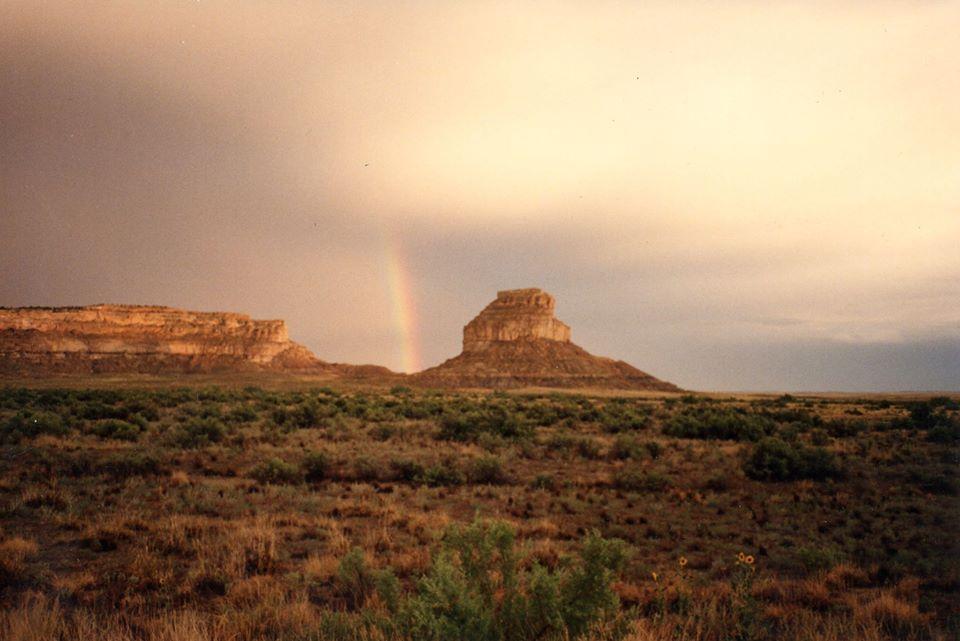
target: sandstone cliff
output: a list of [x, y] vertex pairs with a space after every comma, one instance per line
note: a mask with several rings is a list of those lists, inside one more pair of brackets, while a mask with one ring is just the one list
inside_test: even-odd
[[133, 372], [142, 373], [179, 372], [202, 372], [224, 370], [306, 370], [319, 372], [332, 369], [330, 365], [318, 359], [305, 347], [290, 340], [283, 320], [254, 320], [243, 314], [187, 311], [161, 306], [94, 305], [83, 307], [40, 308], [0, 308], [0, 373], [10, 375], [44, 375], [60, 373]]
[[554, 317], [555, 301], [551, 295], [536, 288], [498, 291], [497, 298], [464, 328], [463, 351], [459, 356], [410, 377], [411, 382], [427, 386], [501, 388], [539, 386], [552, 387], [587, 387], [671, 391], [679, 391], [676, 386], [653, 377], [624, 362], [592, 355], [571, 342], [570, 328]]

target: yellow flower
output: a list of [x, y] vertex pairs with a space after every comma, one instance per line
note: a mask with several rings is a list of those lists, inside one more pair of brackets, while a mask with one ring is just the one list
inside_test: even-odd
[[679, 563], [680, 567], [684, 567], [687, 565], [688, 561], [685, 557], [681, 556], [679, 559]]
[[754, 557], [750, 555], [749, 555], [744, 558], [744, 562], [748, 565], [753, 565], [754, 561]]
[[654, 581], [658, 581], [658, 574], [655, 571], [650, 573]]
[[737, 557], [738, 561], [743, 562], [744, 562], [746, 558], [745, 554], [742, 551], [738, 553]]

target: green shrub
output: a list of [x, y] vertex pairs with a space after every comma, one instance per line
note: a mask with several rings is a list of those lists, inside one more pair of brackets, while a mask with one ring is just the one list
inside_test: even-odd
[[39, 412], [20, 411], [5, 421], [0, 430], [0, 441], [16, 443], [25, 438], [32, 438], [44, 434], [59, 436], [66, 435], [69, 431], [60, 415], [52, 412], [43, 411]]
[[691, 408], [686, 408], [681, 412], [671, 417], [663, 429], [664, 435], [685, 438], [716, 440], [757, 441], [763, 437], [772, 434], [776, 428], [776, 423], [769, 418], [729, 408], [718, 408], [706, 406], [696, 406]]
[[778, 438], [765, 438], [758, 443], [744, 463], [743, 467], [747, 476], [756, 480], [777, 481], [785, 481], [803, 479], [823, 480], [827, 478], [839, 476], [840, 469], [831, 453], [820, 447], [807, 448], [799, 444], [789, 443]]
[[375, 572], [368, 565], [363, 550], [355, 546], [339, 562], [337, 575], [339, 586], [347, 599], [350, 607], [356, 609], [362, 608], [368, 597], [371, 596], [376, 586]]
[[395, 425], [387, 424], [381, 424], [371, 428], [370, 433], [371, 437], [375, 440], [383, 442], [388, 440], [397, 434], [397, 428]]
[[615, 459], [622, 460], [632, 459], [639, 460], [647, 456], [652, 459], [656, 459], [661, 455], [662, 447], [657, 441], [641, 441], [635, 437], [627, 435], [620, 435], [615, 439], [610, 451], [610, 457]]
[[99, 464], [98, 469], [119, 480], [137, 476], [156, 475], [162, 471], [159, 459], [154, 455], [148, 452], [134, 451], [112, 455]]
[[660, 474], [652, 472], [647, 472], [632, 468], [625, 468], [616, 472], [614, 476], [614, 486], [622, 490], [644, 492], [658, 492], [670, 487], [671, 483], [668, 478]]
[[306, 454], [301, 464], [301, 469], [306, 480], [310, 482], [315, 482], [323, 480], [327, 478], [329, 474], [331, 466], [331, 462], [327, 454], [323, 452], [315, 451]]
[[352, 468], [353, 478], [358, 481], [364, 481], [368, 482], [377, 481], [380, 476], [380, 465], [370, 459], [363, 457], [359, 457], [353, 461]]
[[129, 422], [117, 419], [107, 419], [100, 421], [93, 426], [92, 431], [96, 436], [106, 439], [108, 438], [120, 440], [133, 441], [138, 440], [141, 430], [139, 426]]
[[441, 464], [429, 467], [424, 471], [422, 479], [417, 479], [421, 482], [432, 487], [462, 485], [465, 481], [464, 475], [456, 466], [452, 461], [447, 461]]
[[418, 483], [422, 482], [425, 476], [425, 467], [416, 461], [408, 460], [391, 460], [390, 465], [395, 479], [399, 481], [410, 483]]
[[480, 484], [502, 484], [508, 482], [508, 478], [506, 473], [503, 468], [503, 464], [500, 458], [492, 455], [478, 457], [471, 462], [467, 474], [468, 479], [473, 483]]
[[170, 434], [170, 443], [176, 446], [186, 448], [198, 448], [222, 441], [228, 431], [222, 420], [212, 417], [206, 418], [192, 418], [187, 423], [179, 425]]
[[655, 441], [647, 441], [643, 444], [648, 453], [651, 459], [655, 460], [659, 458], [663, 450], [663, 446], [659, 442]]
[[497, 404], [493, 404], [481, 408], [468, 411], [454, 411], [446, 413], [440, 420], [440, 428], [437, 437], [442, 440], [471, 441], [484, 432], [492, 433], [505, 438], [519, 438], [529, 435], [530, 431], [529, 425], [519, 419], [516, 412]]
[[606, 407], [600, 414], [600, 422], [605, 431], [612, 433], [617, 433], [627, 431], [637, 431], [645, 429], [650, 425], [651, 420], [649, 416], [628, 405], [615, 403]]
[[262, 484], [291, 484], [299, 482], [301, 479], [300, 471], [297, 467], [278, 458], [272, 458], [255, 466], [250, 472], [250, 476]]
[[514, 531], [504, 523], [478, 521], [467, 527], [452, 526], [444, 534], [441, 550], [433, 557], [430, 569], [417, 583], [415, 593], [400, 604], [397, 619], [401, 638], [440, 641], [523, 641], [539, 639], [576, 639], [585, 634], [595, 623], [614, 616], [620, 603], [610, 586], [627, 559], [625, 547], [621, 541], [603, 539], [593, 533], [585, 539], [579, 559], [553, 572], [536, 563], [524, 565], [516, 548]]
[[226, 414], [225, 418], [228, 422], [241, 424], [253, 422], [258, 419], [259, 414], [252, 406], [244, 404], [235, 406]]
[[946, 423], [939, 424], [929, 429], [927, 433], [927, 439], [932, 442], [938, 443], [951, 444], [960, 442], [960, 420], [955, 418]]
[[582, 457], [591, 460], [595, 460], [601, 458], [602, 448], [600, 442], [593, 438], [587, 437], [582, 437], [576, 440], [576, 449], [578, 454]]
[[555, 490], [558, 486], [556, 479], [552, 474], [539, 474], [531, 481], [531, 485], [534, 489]]

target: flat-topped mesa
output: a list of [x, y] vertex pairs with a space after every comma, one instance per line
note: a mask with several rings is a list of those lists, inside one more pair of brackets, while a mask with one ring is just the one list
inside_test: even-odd
[[537, 288], [498, 291], [496, 300], [492, 302], [475, 318], [464, 327], [463, 340], [463, 352], [476, 352], [489, 348], [492, 343], [537, 340], [547, 340], [563, 342], [570, 342], [570, 327], [554, 318], [555, 300], [551, 295]]
[[556, 302], [551, 295], [537, 288], [499, 291], [496, 299], [464, 327], [463, 352], [439, 365], [408, 377], [410, 383], [432, 387], [483, 388], [550, 387], [606, 388], [665, 391], [679, 391], [675, 385], [660, 380], [621, 361], [592, 355], [571, 342], [570, 327], [553, 317]]
[[159, 306], [101, 305], [83, 307], [19, 308], [0, 308], [0, 372], [34, 374], [64, 373], [198, 371], [258, 369], [320, 369], [328, 367], [303, 346], [291, 341], [283, 320], [255, 320], [244, 314], [224, 312], [195, 312]]

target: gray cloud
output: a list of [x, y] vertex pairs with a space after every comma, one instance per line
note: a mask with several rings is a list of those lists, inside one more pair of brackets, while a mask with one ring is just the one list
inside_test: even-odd
[[502, 288], [540, 285], [558, 297], [558, 313], [586, 349], [623, 359], [684, 386], [717, 389], [956, 389], [960, 383], [960, 256], [960, 160], [952, 143], [960, 127], [958, 83], [944, 83], [960, 50], [947, 25], [958, 13], [945, 4], [840, 3], [822, 12], [764, 3], [724, 6], [610, 3], [590, 9], [557, 2], [549, 11], [508, 3], [323, 4], [143, 4], [51, 2], [0, 6], [0, 305], [144, 302], [286, 318], [295, 337], [327, 359], [401, 366], [405, 338], [393, 318], [389, 246], [398, 245], [411, 285], [424, 364], [436, 363], [458, 352], [461, 327]]

